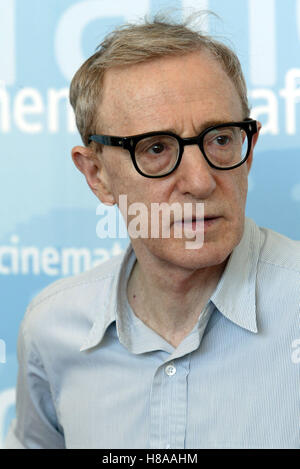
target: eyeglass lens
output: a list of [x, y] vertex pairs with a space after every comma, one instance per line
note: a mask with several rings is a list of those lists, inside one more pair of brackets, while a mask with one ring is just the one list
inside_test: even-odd
[[[227, 127], [214, 129], [205, 134], [203, 141], [203, 147], [206, 157], [211, 163], [220, 168], [224, 168], [234, 166], [239, 163], [246, 157], [248, 148], [248, 142], [247, 133], [239, 127], [231, 126]], [[135, 157], [137, 165], [142, 172], [150, 176], [160, 176], [169, 173], [175, 166], [178, 160], [180, 147], [176, 138], [171, 136], [161, 134], [144, 138], [137, 143], [135, 150]]]

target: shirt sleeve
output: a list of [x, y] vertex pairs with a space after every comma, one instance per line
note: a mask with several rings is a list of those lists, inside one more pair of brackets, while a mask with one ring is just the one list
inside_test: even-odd
[[19, 365], [16, 396], [16, 418], [12, 422], [5, 441], [5, 449], [61, 449], [65, 448], [65, 444], [63, 430], [58, 421], [52, 394], [51, 387], [45, 369], [37, 351], [34, 346], [33, 342], [30, 338], [30, 334], [26, 332], [26, 327], [23, 320], [20, 329], [18, 339], [18, 359]]

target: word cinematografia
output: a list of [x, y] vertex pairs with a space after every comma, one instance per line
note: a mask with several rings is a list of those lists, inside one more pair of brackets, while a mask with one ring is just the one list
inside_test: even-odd
[[53, 246], [47, 245], [42, 248], [36, 245], [23, 245], [18, 235], [14, 234], [10, 237], [8, 244], [0, 245], [0, 276], [19, 275], [34, 275], [61, 276], [73, 275], [85, 271], [98, 265], [123, 252], [123, 248], [118, 241], [114, 242], [109, 250], [97, 247], [94, 250], [89, 247], [70, 247], [64, 246], [60, 248]]

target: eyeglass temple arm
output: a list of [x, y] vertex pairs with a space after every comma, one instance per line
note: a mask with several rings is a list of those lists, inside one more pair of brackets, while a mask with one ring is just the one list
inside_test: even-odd
[[92, 135], [89, 137], [88, 144], [92, 141], [94, 141], [101, 144], [111, 146], [117, 146], [124, 147], [124, 145], [128, 139], [125, 137], [121, 138], [119, 137], [100, 135]]

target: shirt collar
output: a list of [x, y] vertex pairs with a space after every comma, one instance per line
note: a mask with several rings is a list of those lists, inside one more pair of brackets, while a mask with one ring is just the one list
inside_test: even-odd
[[[91, 329], [79, 350], [82, 351], [95, 347], [101, 342], [107, 329], [118, 317], [117, 311], [119, 294], [121, 283], [124, 279], [124, 275], [128, 262], [133, 250], [130, 243], [124, 254], [121, 262], [114, 273], [106, 280], [110, 283], [105, 287], [100, 289], [93, 306], [95, 309], [93, 316], [96, 318]], [[106, 299], [103, 303], [103, 291], [110, 291]]]
[[[258, 228], [254, 222], [250, 219], [246, 218], [244, 232], [242, 239], [231, 255], [221, 278], [214, 293], [211, 298], [211, 300], [220, 312], [228, 319], [239, 326], [248, 330], [254, 333], [258, 333], [256, 317], [256, 282], [257, 266], [260, 248], [260, 233]], [[123, 333], [122, 324], [117, 312], [118, 306], [118, 300], [121, 288], [121, 283], [126, 277], [126, 271], [133, 249], [130, 243], [125, 252], [123, 259], [114, 275], [108, 279], [112, 283], [107, 287], [110, 291], [107, 301], [103, 303], [102, 307], [98, 306], [103, 302], [103, 289], [99, 292], [94, 305], [95, 310], [93, 315], [96, 319], [85, 340], [80, 349], [82, 351], [92, 348], [100, 343], [107, 329], [112, 322], [117, 321], [117, 327], [118, 333]]]
[[256, 314], [256, 287], [257, 267], [260, 250], [260, 233], [259, 229], [252, 219], [246, 218], [243, 236], [240, 242], [231, 255], [228, 261], [225, 269], [211, 300], [222, 314], [228, 319], [237, 325], [245, 329], [254, 333], [258, 333]]

